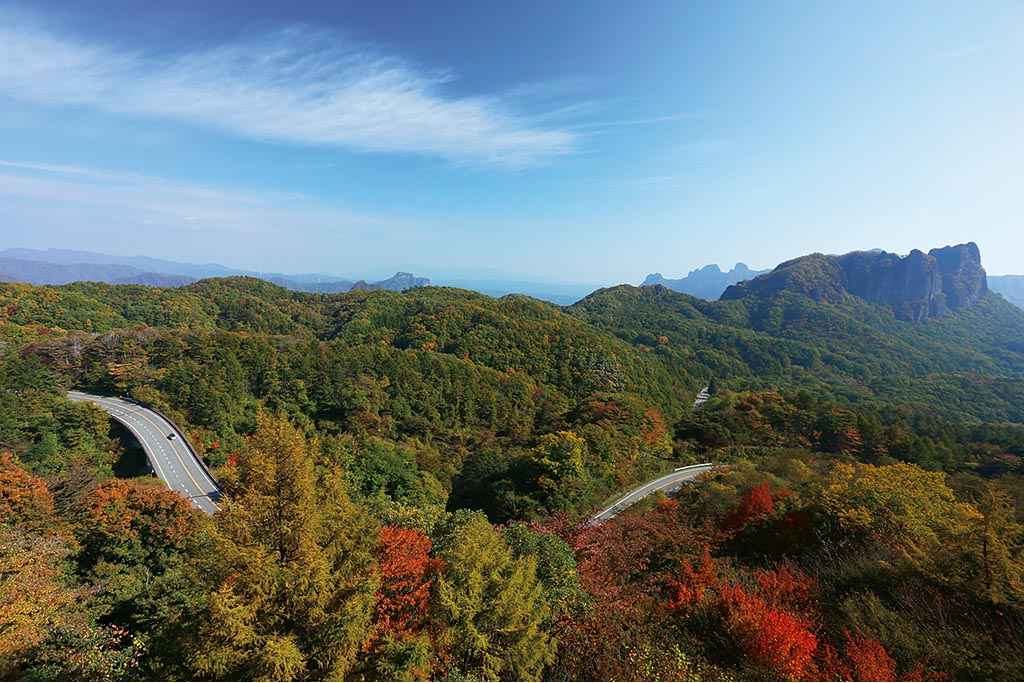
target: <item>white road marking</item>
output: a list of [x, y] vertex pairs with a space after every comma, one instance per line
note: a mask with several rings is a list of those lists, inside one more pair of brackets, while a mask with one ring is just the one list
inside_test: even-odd
[[[166, 434], [179, 432], [172, 425], [158, 415], [153, 414], [153, 419], [148, 418], [141, 407], [134, 410], [125, 409], [113, 400], [83, 394], [79, 392], [69, 392], [69, 397], [73, 400], [85, 400], [100, 405], [103, 409], [128, 427], [143, 446], [161, 479], [179, 493], [188, 498], [193, 506], [202, 509], [211, 506], [216, 510], [220, 508], [210, 496], [219, 491], [219, 487], [199, 464], [195, 461], [198, 456], [191, 451], [186, 444], [181, 444], [186, 450], [186, 457], [182, 457], [175, 442], [165, 443]], [[160, 461], [173, 475], [177, 486], [172, 486]], [[192, 468], [206, 482], [209, 490], [205, 489], [193, 475]], [[166, 445], [170, 446], [171, 451], [181, 467], [176, 466], [167, 451]], [[191, 481], [191, 485], [185, 482], [185, 478]]]

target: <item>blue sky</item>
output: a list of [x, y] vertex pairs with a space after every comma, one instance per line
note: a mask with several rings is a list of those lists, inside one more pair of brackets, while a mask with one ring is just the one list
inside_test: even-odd
[[378, 277], [405, 268], [426, 276], [510, 275], [552, 281], [604, 284], [640, 281], [653, 270], [675, 278], [707, 263], [765, 268], [799, 254], [876, 248], [900, 252], [975, 240], [990, 274], [1024, 273], [1024, 4], [1017, 2], [712, 3], [591, 1], [457, 2], [178, 2], [38, 1], [0, 5], [0, 237], [5, 246], [58, 247], [155, 256], [260, 270]]

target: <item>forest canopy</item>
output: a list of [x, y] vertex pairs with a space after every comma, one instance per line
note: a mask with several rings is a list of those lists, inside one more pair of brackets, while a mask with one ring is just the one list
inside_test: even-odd
[[[1024, 314], [992, 294], [942, 319], [906, 322], [884, 307], [853, 298], [824, 302], [794, 292], [711, 303], [656, 287], [603, 289], [567, 309], [517, 295], [496, 299], [447, 287], [324, 295], [291, 292], [259, 280], [229, 277], [172, 289], [78, 283], [57, 288], [0, 284], [0, 601], [0, 676], [39, 679], [551, 679], [555, 680], [1021, 678], [1024, 572], [1021, 500], [1024, 495]], [[133, 439], [96, 407], [66, 400], [71, 388], [131, 398], [169, 414], [225, 487], [225, 509], [209, 518], [152, 478]], [[656, 496], [602, 525], [588, 525], [589, 516], [635, 485], [680, 466], [710, 460], [718, 467], [669, 501]], [[707, 386], [711, 398], [694, 408], [695, 395]]]

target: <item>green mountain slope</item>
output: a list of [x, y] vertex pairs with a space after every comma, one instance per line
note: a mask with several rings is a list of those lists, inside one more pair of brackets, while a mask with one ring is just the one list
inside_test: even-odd
[[811, 388], [825, 396], [849, 401], [874, 400], [924, 406], [962, 418], [1021, 422], [1024, 418], [1021, 408], [1024, 391], [1024, 313], [993, 294], [986, 294], [974, 305], [941, 318], [912, 322], [898, 319], [890, 306], [868, 302], [835, 287], [828, 289], [813, 284], [805, 290], [769, 287], [734, 300], [709, 303], [659, 287], [637, 288], [625, 286], [596, 292], [572, 308], [573, 314], [638, 346], [654, 348], [669, 366], [685, 366], [690, 374], [712, 377], [734, 389]]

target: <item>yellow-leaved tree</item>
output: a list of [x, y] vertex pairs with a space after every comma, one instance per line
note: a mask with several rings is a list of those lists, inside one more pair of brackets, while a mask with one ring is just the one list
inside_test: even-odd
[[369, 518], [352, 503], [338, 472], [326, 471], [317, 476], [313, 455], [316, 450], [284, 416], [259, 416], [258, 427], [238, 461], [238, 491], [215, 518], [214, 538], [218, 556], [210, 563], [211, 590], [196, 630], [194, 646], [188, 656], [190, 668], [201, 677], [234, 680], [340, 680], [349, 671], [370, 631], [371, 613], [379, 580], [373, 555], [378, 533]]
[[543, 628], [550, 610], [536, 572], [536, 559], [532, 554], [522, 558], [515, 557], [506, 539], [487, 520], [481, 512], [456, 514], [455, 523], [441, 547], [441, 556], [447, 564], [447, 570], [436, 582], [436, 616], [445, 627], [438, 640], [439, 654], [447, 675], [472, 680], [537, 680], [545, 666], [553, 662], [556, 645]]

